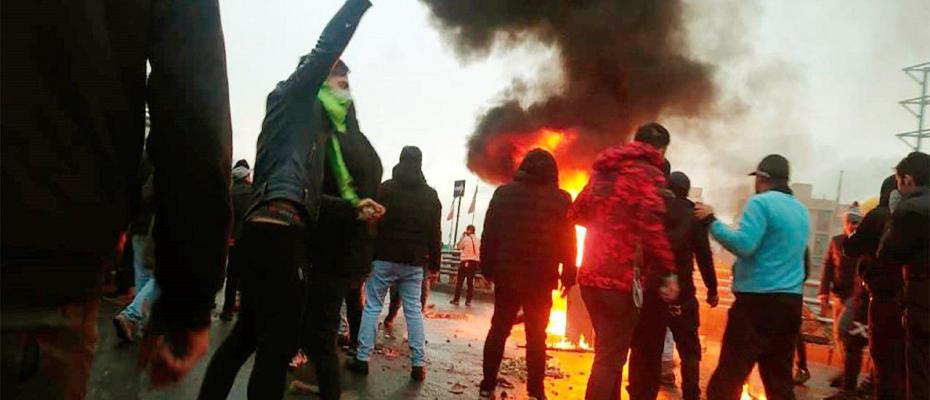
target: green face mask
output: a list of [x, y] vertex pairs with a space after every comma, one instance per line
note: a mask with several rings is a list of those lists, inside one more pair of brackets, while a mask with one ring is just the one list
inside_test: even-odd
[[329, 86], [324, 84], [318, 93], [318, 97], [337, 132], [341, 133], [345, 133], [347, 128], [346, 123], [346, 117], [352, 102], [351, 94], [348, 90], [334, 89]]

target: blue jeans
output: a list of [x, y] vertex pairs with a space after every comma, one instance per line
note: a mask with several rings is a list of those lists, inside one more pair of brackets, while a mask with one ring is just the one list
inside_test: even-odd
[[133, 235], [132, 240], [136, 287], [136, 293], [132, 302], [120, 312], [134, 322], [139, 323], [144, 321], [147, 317], [151, 308], [152, 303], [156, 300], [159, 295], [159, 289], [154, 278], [152, 271], [144, 268], [143, 258], [145, 239], [144, 235]]
[[133, 256], [134, 282], [137, 294], [145, 286], [148, 281], [152, 278], [153, 274], [151, 270], [145, 268], [144, 261], [145, 235], [132, 235], [131, 240], [132, 244]]
[[374, 261], [373, 270], [365, 285], [366, 295], [366, 300], [361, 323], [357, 356], [358, 360], [368, 362], [376, 341], [379, 318], [383, 308], [385, 297], [390, 287], [396, 283], [403, 303], [404, 314], [407, 325], [408, 339], [411, 352], [412, 366], [417, 367], [422, 367], [426, 365], [425, 347], [425, 336], [421, 303], [420, 298], [424, 267], [383, 261]]

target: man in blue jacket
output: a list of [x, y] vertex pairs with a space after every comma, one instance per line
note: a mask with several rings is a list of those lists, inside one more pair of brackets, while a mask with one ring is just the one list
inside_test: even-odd
[[757, 362], [768, 399], [794, 399], [792, 373], [793, 354], [801, 322], [805, 251], [810, 232], [809, 212], [804, 205], [794, 198], [788, 186], [790, 172], [788, 160], [779, 155], [769, 155], [762, 160], [754, 173], [756, 193], [746, 205], [738, 228], [734, 229], [714, 217], [711, 207], [701, 204], [696, 207], [695, 215], [709, 225], [711, 235], [728, 250], [738, 256], [733, 268], [732, 289], [736, 299], [729, 312], [718, 367], [708, 384], [707, 397], [711, 399], [739, 399], [742, 385]]

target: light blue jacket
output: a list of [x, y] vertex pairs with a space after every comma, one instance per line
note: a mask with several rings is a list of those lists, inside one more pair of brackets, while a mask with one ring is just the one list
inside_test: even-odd
[[753, 196], [746, 205], [738, 229], [734, 230], [719, 220], [712, 223], [710, 230], [711, 235], [728, 250], [738, 257], [733, 267], [732, 291], [736, 293], [787, 293], [802, 294], [805, 271], [804, 262], [806, 248], [810, 232], [810, 217], [806, 207], [789, 194], [771, 190]]

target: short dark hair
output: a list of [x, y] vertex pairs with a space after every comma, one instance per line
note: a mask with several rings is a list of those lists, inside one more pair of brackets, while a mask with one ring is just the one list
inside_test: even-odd
[[655, 122], [650, 122], [639, 127], [634, 137], [634, 141], [646, 143], [660, 149], [667, 147], [670, 143], [670, 135], [668, 130], [660, 124]]
[[466, 231], [469, 230], [476, 230], [476, 227], [475, 226], [470, 224], [466, 227]]
[[906, 175], [912, 176], [916, 186], [925, 186], [930, 185], [930, 155], [920, 152], [912, 152], [895, 167], [897, 175], [902, 177]]

